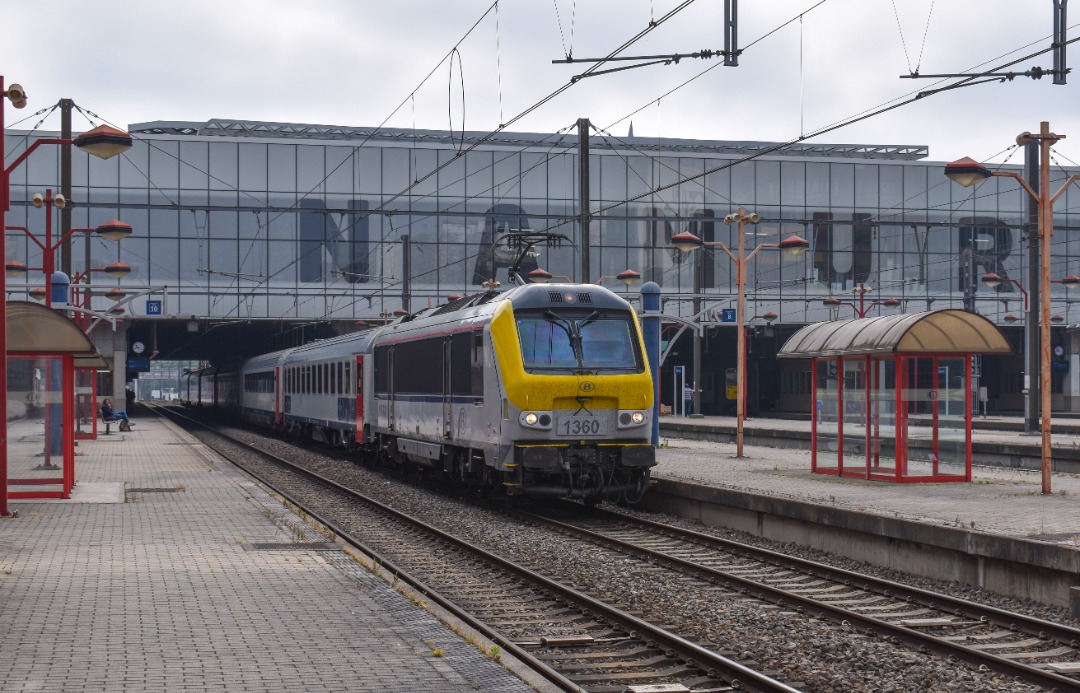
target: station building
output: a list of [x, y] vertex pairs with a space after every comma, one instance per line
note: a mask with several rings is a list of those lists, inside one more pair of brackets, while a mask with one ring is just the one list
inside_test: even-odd
[[[811, 250], [794, 260], [776, 251], [758, 252], [746, 267], [749, 414], [806, 414], [810, 405], [809, 365], [774, 358], [786, 338], [805, 324], [838, 318], [967, 307], [997, 323], [1015, 346], [1015, 356], [986, 358], [979, 367], [989, 412], [1023, 412], [1025, 295], [1029, 274], [1027, 195], [1011, 178], [992, 178], [976, 188], [962, 188], [944, 177], [944, 162], [929, 162], [922, 146], [795, 144], [590, 136], [588, 231], [581, 233], [578, 132], [549, 134], [444, 132], [222, 120], [204, 122], [154, 122], [131, 125], [134, 147], [109, 161], [73, 156], [70, 226], [86, 230], [116, 217], [135, 231], [120, 243], [73, 233], [70, 274], [89, 280], [90, 308], [104, 313], [117, 305], [104, 292], [118, 284], [96, 272], [113, 261], [129, 264], [117, 330], [100, 324], [92, 337], [118, 373], [141, 371], [153, 360], [232, 360], [379, 323], [397, 310], [415, 311], [505, 277], [512, 254], [497, 240], [525, 229], [563, 234], [571, 242], [536, 249], [522, 269], [542, 268], [560, 280], [593, 282], [630, 269], [662, 286], [664, 314], [703, 324], [700, 374], [694, 374], [705, 415], [734, 412], [729, 385], [737, 358], [731, 313], [737, 292], [735, 265], [717, 244], [687, 254], [672, 247], [671, 236], [684, 231], [735, 250], [737, 228], [723, 218], [742, 207], [762, 220], [745, 228], [746, 250], [797, 235], [809, 241]], [[1072, 343], [1080, 317], [1064, 284], [1052, 288], [1054, 413], [1080, 410], [1080, 342]], [[10, 225], [41, 234], [45, 212], [30, 205], [33, 193], [61, 189], [60, 148], [41, 148], [12, 174]], [[1056, 204], [1051, 277], [1080, 274], [1080, 188], [1073, 187]], [[672, 367], [692, 368], [693, 333], [673, 322], [664, 329], [663, 402], [673, 403]], [[42, 250], [25, 233], [8, 227], [7, 257], [40, 269]], [[7, 131], [8, 156], [15, 157], [36, 138], [59, 136], [54, 132]], [[9, 281], [9, 299], [25, 299], [45, 278], [31, 271], [23, 281]], [[1023, 173], [1024, 150], [1019, 147], [1005, 167]], [[1053, 186], [1078, 171], [1054, 164]], [[604, 283], [635, 300], [636, 289], [605, 278]], [[978, 280], [991, 272], [1004, 280], [992, 289]], [[582, 271], [582, 247], [589, 247], [589, 271]], [[121, 394], [130, 372], [113, 387]]]

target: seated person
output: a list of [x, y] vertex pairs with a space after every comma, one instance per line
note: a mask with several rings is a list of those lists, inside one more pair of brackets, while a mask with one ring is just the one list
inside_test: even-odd
[[114, 410], [110, 398], [105, 398], [101, 405], [101, 413], [104, 420], [115, 419], [120, 421], [119, 430], [124, 431], [130, 431], [131, 424], [128, 416], [126, 412], [118, 411]]

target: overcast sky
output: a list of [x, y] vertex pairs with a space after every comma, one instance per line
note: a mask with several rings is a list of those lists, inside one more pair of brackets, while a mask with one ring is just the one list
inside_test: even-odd
[[[158, 0], [37, 3], [23, 0], [4, 4], [0, 75], [25, 87], [31, 101], [25, 110], [6, 109], [6, 125], [30, 130], [42, 117], [26, 117], [66, 97], [121, 128], [136, 122], [221, 118], [360, 126], [489, 131], [529, 110], [590, 65], [551, 64], [557, 58], [603, 58], [684, 3], [673, 0], [502, 0], [496, 10], [491, 0], [189, 0], [179, 3]], [[722, 67], [722, 60], [685, 60], [583, 79], [512, 124], [511, 131], [546, 133], [569, 127], [581, 116], [621, 137], [632, 123], [637, 137], [788, 141], [935, 86], [936, 79], [899, 79], [917, 68], [922, 74], [982, 71], [1050, 47], [1053, 0], [745, 0], [738, 7], [739, 67]], [[817, 143], [929, 145], [931, 161], [950, 161], [965, 155], [984, 161], [1003, 161], [1020, 131], [1036, 131], [1043, 119], [1067, 139], [1056, 146], [1064, 165], [1080, 160], [1080, 69], [1062, 86], [1026, 78], [947, 91], [814, 138]], [[695, 0], [621, 53], [627, 56], [723, 49], [723, 1]], [[1051, 68], [1049, 52], [1009, 69]], [[1069, 47], [1069, 65], [1080, 65], [1080, 42]], [[1075, 3], [1070, 24], [1080, 24], [1080, 3]], [[59, 118], [50, 116], [43, 127], [58, 130]], [[90, 126], [76, 114], [76, 133]]]

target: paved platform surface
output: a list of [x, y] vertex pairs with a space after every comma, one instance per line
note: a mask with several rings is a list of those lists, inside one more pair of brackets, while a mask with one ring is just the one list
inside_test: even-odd
[[532, 689], [341, 551], [256, 550], [255, 542], [280, 542], [313, 541], [310, 529], [252, 482], [164, 420], [141, 416], [134, 431], [81, 442], [77, 448], [75, 492], [70, 500], [11, 502], [19, 518], [0, 518], [0, 691], [528, 691]]
[[[678, 421], [682, 426], [709, 427], [724, 430], [735, 427], [734, 417], [710, 417], [698, 418], [664, 417], [661, 421], [661, 444], [652, 476], [732, 489], [928, 523], [1080, 547], [1080, 475], [1053, 472], [1050, 495], [1042, 495], [1041, 471], [982, 466], [974, 458], [972, 483], [896, 483], [848, 478], [812, 473], [809, 449], [784, 449], [746, 445], [743, 458], [737, 458], [735, 443], [683, 439], [665, 423]], [[1028, 444], [1038, 449], [1042, 438], [1003, 429], [1023, 422], [1001, 419], [999, 427], [987, 420], [973, 434], [973, 440], [991, 443]], [[810, 422], [758, 418], [744, 422], [744, 434], [752, 429], [809, 432]], [[1080, 446], [1080, 427], [1066, 424], [1052, 436], [1054, 448]]]

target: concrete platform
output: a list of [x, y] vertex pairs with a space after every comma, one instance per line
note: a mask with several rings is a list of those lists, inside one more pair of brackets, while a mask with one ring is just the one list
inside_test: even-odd
[[[646, 497], [646, 506], [701, 519], [709, 524], [729, 526], [780, 541], [793, 541], [880, 565], [958, 581], [1055, 605], [1078, 607], [1074, 587], [1080, 585], [1080, 474], [1053, 472], [1050, 495], [1041, 494], [1041, 471], [980, 465], [976, 454], [971, 483], [890, 483], [810, 473], [809, 422], [757, 419], [746, 422], [744, 435], [756, 441], [774, 440], [779, 447], [744, 445], [744, 458], [735, 457], [735, 444], [727, 441], [735, 423], [734, 418], [668, 419], [662, 420], [658, 465], [653, 472], [657, 493]], [[987, 446], [1021, 445], [1038, 448], [1041, 438], [1021, 436], [1013, 430], [978, 430], [973, 438]], [[1071, 427], [1053, 435], [1055, 453], [1080, 449], [1080, 435]]]
[[251, 481], [164, 420], [141, 416], [134, 431], [78, 443], [75, 487], [71, 500], [11, 502], [19, 517], [0, 521], [0, 691], [35, 691], [528, 691], [533, 689], [341, 551], [256, 550], [256, 542], [295, 542], [307, 526]]

